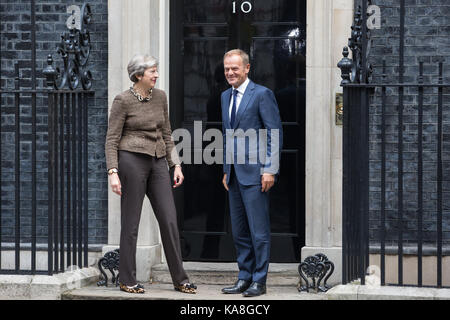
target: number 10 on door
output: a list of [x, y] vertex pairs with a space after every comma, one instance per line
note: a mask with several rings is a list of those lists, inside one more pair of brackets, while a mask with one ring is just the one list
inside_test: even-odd
[[[249, 1], [245, 1], [241, 3], [240, 9], [241, 11], [246, 14], [250, 13], [252, 10], [252, 5]], [[236, 14], [237, 12], [237, 6], [236, 1], [233, 1], [233, 14]]]

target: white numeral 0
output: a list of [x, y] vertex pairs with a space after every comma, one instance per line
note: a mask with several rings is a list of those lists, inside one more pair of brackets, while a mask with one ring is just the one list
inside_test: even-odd
[[[241, 11], [246, 14], [247, 14], [252, 11], [252, 4], [248, 1], [244, 1], [241, 5]], [[235, 15], [236, 11], [236, 1], [234, 1], [233, 4], [233, 12]]]

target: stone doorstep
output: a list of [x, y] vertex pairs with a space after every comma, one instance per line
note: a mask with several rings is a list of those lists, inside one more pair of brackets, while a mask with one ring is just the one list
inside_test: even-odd
[[[189, 277], [191, 282], [198, 284], [223, 285], [228, 285], [233, 283], [237, 280], [238, 268], [236, 263], [218, 263], [196, 262], [184, 262], [183, 265]], [[267, 279], [267, 286], [297, 286], [300, 279], [298, 272], [298, 264], [296, 263], [291, 264], [271, 263], [269, 266], [269, 273]], [[172, 283], [171, 277], [168, 268], [167, 264], [161, 264], [152, 267], [151, 278], [151, 282], [162, 283]]]
[[98, 281], [100, 273], [98, 269], [94, 267], [89, 267], [50, 276], [42, 275], [0, 275], [0, 300], [60, 300], [63, 293], [67, 291], [72, 290], [86, 286]]
[[197, 294], [193, 295], [181, 293], [174, 290], [172, 284], [152, 283], [143, 283], [146, 291], [144, 294], [131, 294], [120, 291], [118, 287], [109, 285], [108, 287], [99, 287], [93, 285], [79, 289], [66, 292], [62, 295], [62, 300], [194, 300], [199, 301], [238, 300], [251, 301], [248, 299], [255, 300], [322, 300], [327, 298], [324, 294], [304, 293], [299, 293], [295, 287], [280, 286], [276, 287], [272, 286], [268, 286], [267, 290], [267, 294], [258, 297], [250, 298], [246, 298], [241, 295], [229, 295], [221, 293], [222, 285], [199, 285]]

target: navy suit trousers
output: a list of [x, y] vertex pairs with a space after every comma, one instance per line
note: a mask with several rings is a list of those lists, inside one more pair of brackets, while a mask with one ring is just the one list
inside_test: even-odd
[[231, 166], [229, 189], [230, 212], [233, 238], [237, 254], [237, 259], [239, 270], [238, 279], [256, 282], [265, 285], [268, 271], [270, 256], [270, 227], [269, 204], [268, 193], [261, 192], [261, 184], [257, 185], [247, 186], [240, 184], [234, 171], [234, 165]]

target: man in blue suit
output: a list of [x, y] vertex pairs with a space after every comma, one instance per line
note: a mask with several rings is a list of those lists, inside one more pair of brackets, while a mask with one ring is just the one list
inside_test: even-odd
[[224, 66], [225, 76], [228, 82], [232, 87], [222, 93], [221, 99], [224, 142], [224, 170], [223, 185], [229, 193], [230, 212], [233, 238], [237, 254], [237, 259], [239, 270], [238, 281], [231, 287], [221, 289], [223, 293], [236, 294], [241, 293], [246, 297], [258, 296], [266, 293], [266, 282], [270, 256], [270, 226], [268, 192], [275, 183], [275, 179], [279, 171], [279, 159], [282, 142], [282, 127], [277, 103], [274, 94], [270, 89], [256, 84], [247, 77], [250, 70], [249, 57], [244, 51], [237, 49], [226, 53], [224, 57]]

